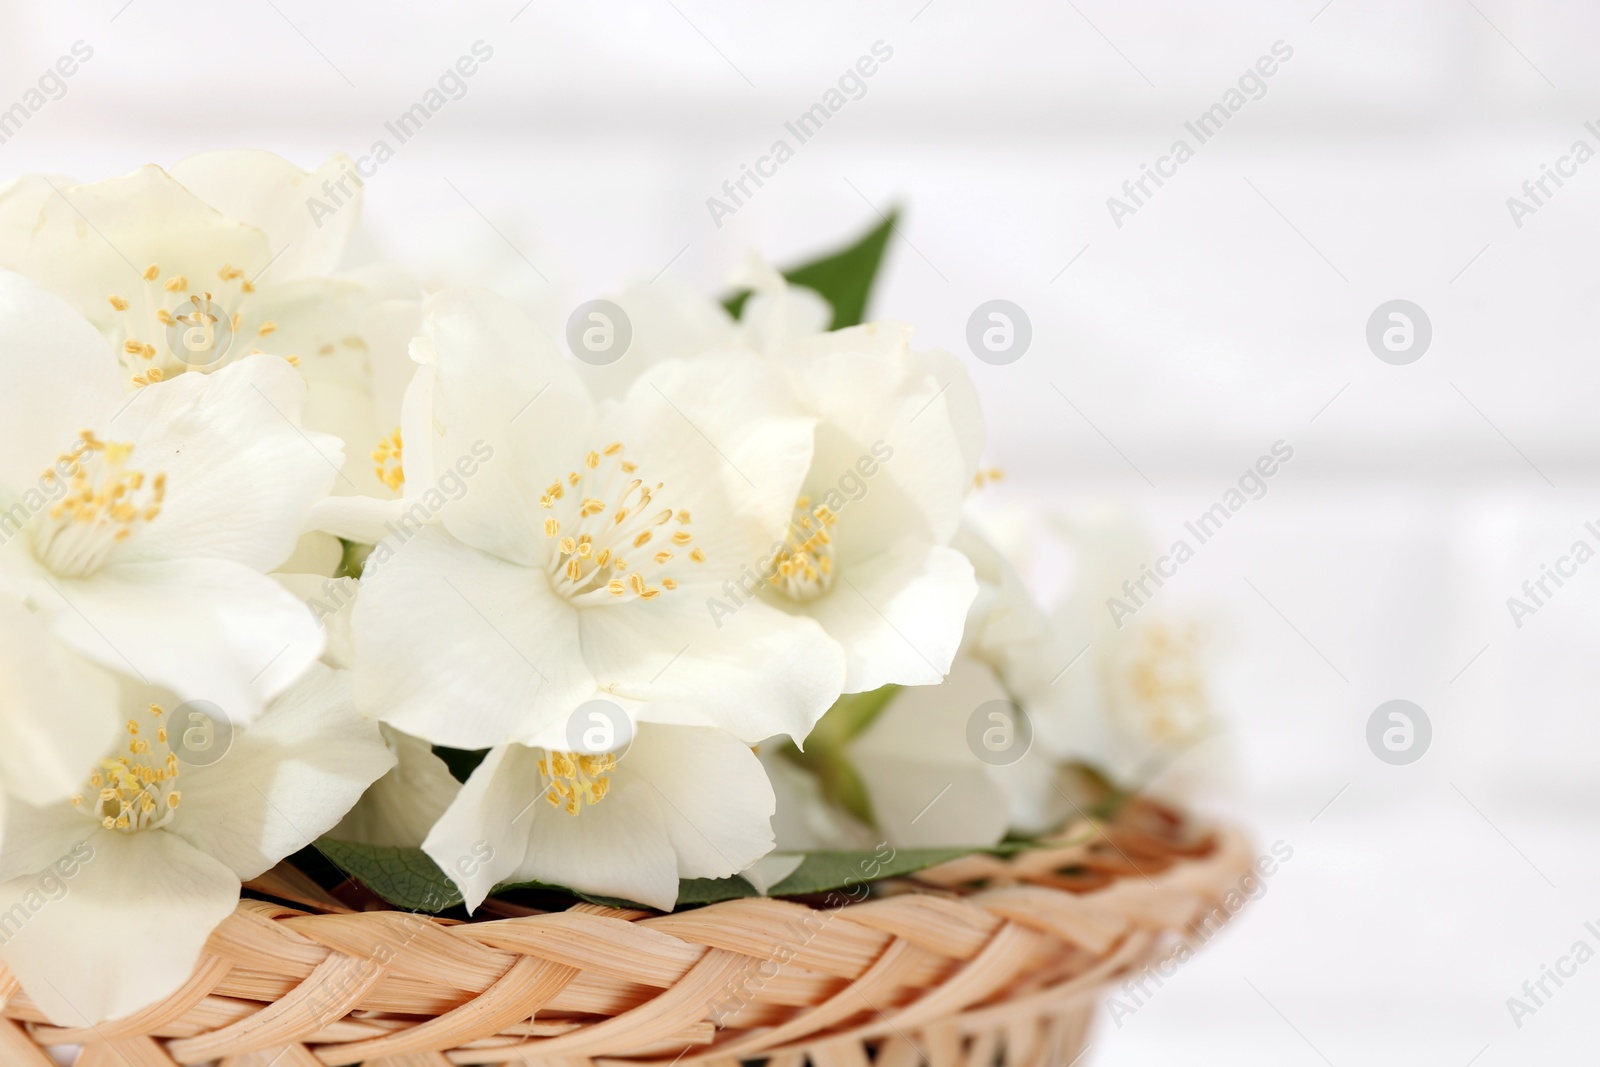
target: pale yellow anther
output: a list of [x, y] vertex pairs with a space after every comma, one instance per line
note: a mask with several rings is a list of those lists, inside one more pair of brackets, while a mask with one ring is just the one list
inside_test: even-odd
[[634, 547], [641, 547], [649, 542], [652, 537], [652, 531], [646, 530], [640, 533], [634, 538], [633, 543]]
[[175, 293], [187, 289], [187, 279], [181, 274], [170, 278], [162, 285], [166, 291]]
[[151, 263], [142, 273], [142, 277], [147, 281], [156, 281], [160, 276], [160, 268], [156, 265]]
[[560, 526], [559, 521], [552, 517], [547, 517], [544, 521], [543, 526], [546, 537], [553, 538], [559, 534]]
[[120, 312], [129, 310], [130, 305], [128, 301], [120, 296], [113, 295], [109, 297], [109, 302], [114, 309]]
[[257, 332], [259, 337], [265, 337], [269, 336], [277, 330], [277, 323], [270, 321], [266, 321], [259, 327]]
[[378, 445], [371, 451], [370, 456], [374, 463], [374, 472], [377, 479], [392, 491], [398, 491], [404, 484], [404, 443], [401, 429], [397, 426], [389, 435], [379, 441]]

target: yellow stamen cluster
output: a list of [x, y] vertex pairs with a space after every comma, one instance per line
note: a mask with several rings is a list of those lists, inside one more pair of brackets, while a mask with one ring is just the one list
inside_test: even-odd
[[835, 513], [824, 504], [812, 506], [808, 497], [802, 496], [798, 501], [784, 542], [771, 562], [772, 572], [768, 580], [776, 588], [797, 601], [810, 600], [830, 588], [834, 569], [832, 538], [829, 530], [838, 521]]
[[1150, 739], [1167, 745], [1195, 738], [1211, 719], [1210, 706], [1204, 683], [1204, 674], [1199, 659], [1202, 634], [1194, 627], [1173, 628], [1159, 621], [1140, 628], [1133, 637], [1130, 648], [1120, 663], [1124, 696], [1143, 733]]
[[140, 524], [152, 521], [160, 514], [166, 493], [166, 476], [162, 472], [148, 478], [144, 472], [127, 466], [134, 447], [131, 443], [101, 441], [92, 431], [84, 430], [77, 445], [43, 473], [41, 481], [57, 498], [34, 531], [35, 554], [58, 574], [71, 577], [86, 575], [102, 565], [115, 546], [129, 538]]
[[131, 719], [124, 725], [127, 736], [126, 752], [100, 761], [100, 766], [88, 779], [88, 789], [94, 791], [94, 804], [86, 806], [84, 793], [71, 798], [74, 806], [100, 823], [103, 828], [129, 832], [156, 828], [166, 823], [180, 806], [181, 794], [176, 788], [180, 763], [168, 745], [165, 710], [153, 703], [148, 710], [154, 722], [146, 733], [137, 720]]
[[[123, 315], [121, 353], [126, 356], [132, 382], [140, 388], [191, 369], [212, 370], [221, 364], [221, 359], [200, 366], [187, 363], [184, 353], [174, 350], [169, 340], [170, 331], [215, 325], [219, 317], [194, 307], [208, 307], [213, 301], [236, 309], [256, 288], [241, 268], [226, 264], [217, 271], [218, 293], [196, 286], [181, 272], [164, 278], [161, 266], [153, 263], [141, 272], [145, 290], [133, 299], [113, 293], [107, 297], [112, 308]], [[236, 310], [225, 313], [234, 335], [242, 328], [245, 317]], [[256, 335], [266, 338], [279, 328], [271, 321], [260, 324]]]
[[[638, 465], [621, 458], [623, 443], [615, 442], [583, 456], [582, 468], [552, 482], [540, 497], [540, 507], [550, 513], [543, 521], [543, 534], [555, 543], [549, 570], [556, 589], [575, 601], [611, 597], [650, 600], [678, 588], [679, 581], [665, 572], [682, 552], [695, 564], [704, 563], [705, 553], [694, 545], [689, 511], [653, 507], [653, 500], [664, 484], [648, 485], [634, 474]], [[643, 560], [631, 568], [625, 553], [641, 552]], [[676, 523], [677, 529], [667, 530], [668, 523]]]
[[1005, 476], [1003, 469], [990, 467], [986, 469], [979, 469], [976, 473], [974, 479], [974, 489], [980, 489], [1003, 480]]
[[617, 757], [610, 753], [595, 755], [550, 751], [538, 763], [538, 769], [546, 784], [545, 799], [551, 806], [562, 808], [570, 815], [578, 815], [583, 807], [598, 804], [608, 794], [610, 783], [609, 775], [617, 767]]
[[370, 454], [375, 466], [374, 471], [378, 480], [391, 490], [397, 491], [403, 486], [405, 479], [403, 464], [403, 442], [401, 429], [397, 426], [389, 435], [382, 439]]

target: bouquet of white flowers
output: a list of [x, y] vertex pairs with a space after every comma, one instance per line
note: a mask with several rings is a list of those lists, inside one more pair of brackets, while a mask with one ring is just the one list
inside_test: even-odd
[[750, 897], [810, 897], [979, 855], [1000, 863], [1113, 820], [1159, 762], [1210, 730], [1195, 628], [1148, 612], [1126, 625], [1104, 609], [1138, 535], [1122, 518], [1055, 521], [1078, 555], [1070, 596], [1047, 609], [983, 529], [969, 498], [989, 481], [979, 398], [959, 358], [914, 346], [908, 325], [860, 320], [893, 219], [839, 254], [784, 274], [752, 262], [722, 302], [660, 279], [578, 307], [564, 338], [488, 290], [424, 290], [397, 268], [341, 269], [361, 190], [329, 218], [306, 207], [349, 169], [338, 157], [310, 175], [265, 152], [219, 152], [93, 184], [28, 176], [0, 190], [0, 538], [0, 956], [22, 1017], [73, 1034], [144, 1011], [190, 989], [199, 1005], [217, 986], [197, 986], [238, 908], [284, 900], [328, 911], [394, 908], [468, 920], [591, 906], [596, 914], [640, 915]]

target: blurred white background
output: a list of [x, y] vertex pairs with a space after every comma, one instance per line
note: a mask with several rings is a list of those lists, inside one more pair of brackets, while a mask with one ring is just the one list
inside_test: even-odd
[[[81, 39], [95, 50], [67, 88], [0, 146], [0, 177], [38, 170], [94, 179], [216, 147], [267, 147], [309, 167], [337, 150], [360, 156], [478, 40], [494, 56], [366, 186], [369, 250], [439, 279], [492, 282], [557, 327], [576, 303], [665, 271], [714, 290], [752, 248], [786, 265], [854, 236], [895, 203], [906, 210], [873, 311], [916, 323], [922, 343], [963, 354], [985, 395], [1001, 498], [1125, 499], [1165, 545], [1279, 439], [1295, 457], [1160, 594], [1166, 602], [1204, 611], [1227, 637], [1216, 665], [1217, 701], [1230, 717], [1238, 784], [1214, 804], [1295, 853], [1241, 920], [1119, 1027], [1106, 1015], [1085, 1064], [1527, 1064], [1592, 1056], [1600, 963], [1585, 966], [1519, 1027], [1505, 1004], [1599, 922], [1600, 565], [1585, 568], [1518, 629], [1505, 602], [1600, 519], [1600, 362], [1594, 352], [1600, 161], [1582, 166], [1517, 225], [1505, 202], [1583, 139], [1599, 150], [1600, 68], [1593, 61], [1600, 7], [1505, 0], [1226, 2], [1051, 0], [731, 5], [702, 0], [422, 5], [256, 0], [227, 5], [141, 0], [26, 6], [7, 0], [0, 32], [0, 110]], [[719, 229], [705, 205], [879, 41], [893, 53], [853, 99]], [[1254, 98], [1119, 227], [1105, 204], [1169, 146], [1279, 41], [1293, 51]], [[1434, 725], [1431, 749], [1408, 767], [1380, 763], [1364, 740], [1369, 714], [1392, 697], [1416, 701]], [[1016, 302], [1032, 320], [1032, 347], [1009, 366], [981, 364], [965, 347], [967, 317], [992, 297]], [[1364, 339], [1373, 309], [1399, 297], [1425, 309], [1434, 338], [1420, 361], [1381, 363]]]

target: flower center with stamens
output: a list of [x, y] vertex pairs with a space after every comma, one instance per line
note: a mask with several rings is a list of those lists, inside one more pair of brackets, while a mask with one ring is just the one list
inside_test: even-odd
[[401, 429], [397, 426], [390, 434], [382, 439], [370, 454], [374, 464], [374, 472], [379, 481], [392, 491], [399, 491], [404, 484], [405, 480], [403, 464], [403, 442]]
[[538, 768], [545, 785], [544, 799], [552, 806], [563, 808], [570, 815], [578, 815], [583, 807], [596, 805], [607, 796], [610, 785], [610, 775], [617, 767], [617, 756], [612, 753], [595, 755], [554, 751], [547, 751], [545, 757], [538, 762]]
[[170, 821], [181, 803], [181, 794], [176, 787], [179, 774], [179, 761], [168, 745], [166, 711], [153, 703], [148, 709], [150, 718], [143, 722], [132, 718], [124, 725], [128, 740], [125, 753], [101, 760], [99, 768], [89, 776], [85, 792], [72, 797], [73, 806], [99, 823], [104, 828], [131, 832], [158, 828]]
[[798, 602], [805, 602], [822, 595], [831, 587], [834, 571], [834, 551], [829, 530], [837, 521], [836, 515], [825, 504], [812, 505], [809, 498], [803, 496], [797, 501], [784, 543], [769, 565], [773, 572], [768, 580], [779, 591]]
[[575, 604], [599, 604], [614, 598], [649, 600], [678, 588], [679, 582], [672, 574], [687, 565], [704, 563], [705, 553], [693, 543], [690, 512], [660, 506], [653, 500], [664, 484], [648, 485], [635, 474], [637, 465], [623, 458], [623, 443], [615, 442], [598, 451], [588, 451], [580, 468], [553, 482], [540, 497], [540, 507], [547, 513], [542, 526], [546, 537], [555, 542], [548, 569], [554, 589]]
[[90, 431], [85, 430], [73, 451], [64, 454], [44, 473], [40, 485], [53, 503], [39, 515], [32, 527], [32, 548], [37, 559], [56, 574], [67, 578], [83, 577], [102, 567], [118, 545], [129, 538], [140, 526], [159, 516], [166, 491], [166, 474], [150, 476], [127, 465], [134, 448], [133, 444], [101, 441]]
[[1123, 684], [1130, 708], [1145, 736], [1160, 743], [1169, 744], [1198, 737], [1212, 717], [1204, 683], [1204, 673], [1200, 662], [1201, 636], [1197, 627], [1172, 628], [1158, 621], [1133, 634], [1132, 645], [1120, 664], [1124, 673]]
[[[263, 351], [252, 343], [270, 336], [278, 327], [270, 320], [254, 325], [249, 347], [242, 339], [256, 287], [240, 268], [225, 264], [216, 273], [216, 283], [196, 286], [182, 273], [164, 277], [160, 265], [152, 264], [140, 273], [145, 285], [125, 295], [109, 294], [109, 304], [122, 317], [114, 339], [134, 385], [142, 387], [186, 371], [212, 371], [223, 365], [231, 357]], [[289, 361], [296, 364], [298, 358], [290, 354]]]

